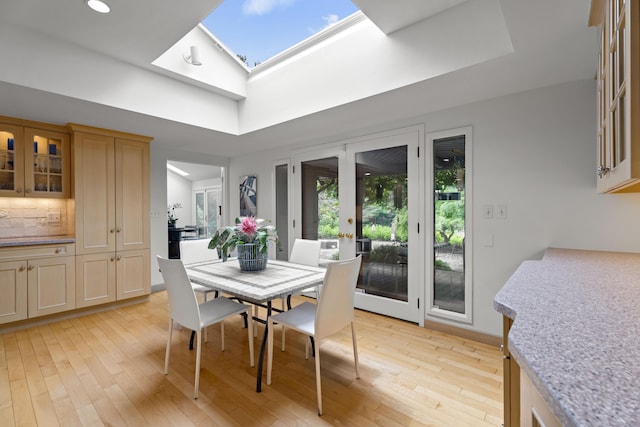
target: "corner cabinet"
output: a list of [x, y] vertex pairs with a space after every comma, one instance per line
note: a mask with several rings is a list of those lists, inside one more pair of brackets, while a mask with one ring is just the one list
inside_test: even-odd
[[74, 155], [75, 211], [76, 219], [76, 303], [79, 308], [150, 294], [150, 189], [149, 144], [153, 138], [69, 123], [72, 134], [72, 143]]
[[0, 117], [0, 197], [25, 197], [70, 198], [70, 140], [67, 128], [59, 126], [6, 117]]
[[598, 144], [597, 185], [598, 191], [602, 193], [631, 192], [640, 192], [640, 87], [640, 50], [640, 3], [634, 0], [592, 0], [589, 21], [589, 26], [599, 26], [599, 49], [597, 74], [598, 122]]

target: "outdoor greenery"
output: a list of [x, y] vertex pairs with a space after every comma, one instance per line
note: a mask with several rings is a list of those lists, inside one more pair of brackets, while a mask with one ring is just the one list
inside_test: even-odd
[[[363, 181], [364, 196], [362, 218], [362, 237], [378, 241], [391, 241], [406, 242], [408, 238], [408, 224], [406, 174], [366, 177]], [[318, 233], [318, 238], [335, 238], [339, 231], [338, 184], [336, 178], [320, 178], [317, 182], [319, 216]]]
[[[406, 174], [369, 177], [365, 176], [363, 182], [362, 237], [381, 242], [408, 242], [407, 178]], [[434, 184], [436, 193], [460, 193], [460, 200], [435, 200], [435, 242], [461, 246], [464, 238], [464, 191], [459, 191], [456, 187], [456, 180], [460, 175], [460, 164], [456, 167], [436, 171], [434, 175]], [[333, 239], [339, 234], [338, 178], [319, 178], [317, 183], [319, 210], [318, 239]]]

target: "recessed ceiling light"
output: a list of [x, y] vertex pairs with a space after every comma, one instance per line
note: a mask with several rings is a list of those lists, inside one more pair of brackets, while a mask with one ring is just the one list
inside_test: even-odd
[[101, 13], [109, 13], [110, 9], [109, 5], [104, 2], [100, 0], [86, 0], [87, 5], [93, 10], [98, 12]]

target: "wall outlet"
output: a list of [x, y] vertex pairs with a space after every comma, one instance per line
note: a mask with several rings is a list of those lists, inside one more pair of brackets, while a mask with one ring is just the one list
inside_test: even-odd
[[49, 224], [60, 224], [61, 219], [60, 218], [60, 212], [49, 212], [48, 215], [48, 220]]

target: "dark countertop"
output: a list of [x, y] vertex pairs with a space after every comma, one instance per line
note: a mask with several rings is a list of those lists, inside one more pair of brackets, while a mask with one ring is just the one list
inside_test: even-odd
[[570, 250], [549, 248], [541, 261], [524, 261], [494, 298], [494, 308], [502, 314], [514, 320], [508, 339], [509, 350], [563, 426], [593, 426], [640, 425], [640, 387], [637, 381], [640, 376], [640, 276], [640, 253], [625, 253]]
[[10, 238], [6, 238], [0, 239], [0, 247], [27, 246], [35, 245], [56, 244], [75, 243], [75, 236], [64, 235], [60, 236], [36, 236], [30, 237]]

